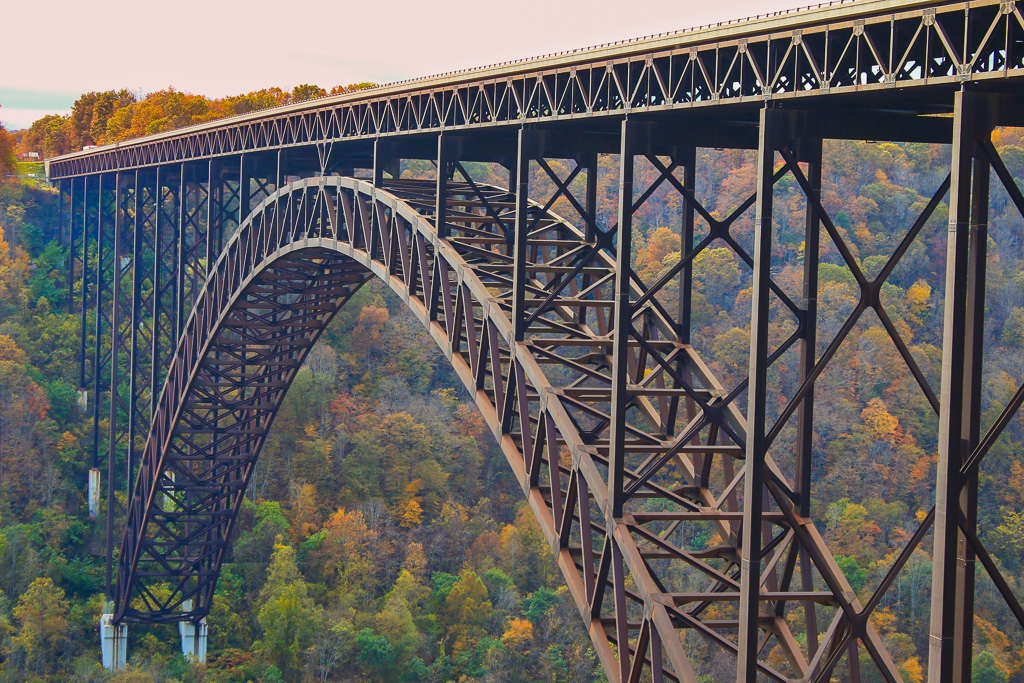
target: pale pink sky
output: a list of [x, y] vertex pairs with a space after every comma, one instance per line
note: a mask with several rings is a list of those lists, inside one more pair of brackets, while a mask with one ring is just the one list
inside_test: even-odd
[[160, 4], [144, 0], [50, 0], [44, 3], [10, 2], [0, 13], [6, 26], [0, 50], [0, 119], [12, 129], [22, 128], [46, 113], [66, 113], [81, 92], [125, 88], [144, 93], [168, 87], [209, 96], [237, 94], [272, 86], [289, 89], [305, 82], [327, 87], [361, 81], [387, 82], [693, 26], [795, 7], [807, 0], [481, 0], [343, 0], [336, 2], [281, 0], [180, 0]]

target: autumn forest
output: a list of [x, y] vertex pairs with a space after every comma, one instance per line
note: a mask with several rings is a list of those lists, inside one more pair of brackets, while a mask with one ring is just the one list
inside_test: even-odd
[[[101, 520], [89, 520], [86, 493], [92, 424], [78, 396], [79, 316], [67, 308], [67, 246], [60, 237], [55, 189], [0, 176], [0, 681], [167, 681], [229, 683], [285, 681], [603, 681], [588, 635], [505, 459], [455, 374], [401, 301], [377, 281], [366, 285], [335, 319], [294, 381], [250, 484], [210, 617], [210, 653], [205, 666], [182, 658], [176, 626], [132, 627], [128, 671], [114, 674], [100, 668], [96, 621], [103, 608], [104, 529]], [[934, 502], [938, 417], [876, 315], [863, 313], [817, 383], [813, 516], [854, 590], [869, 597]], [[875, 276], [949, 173], [949, 148], [940, 145], [825, 141], [822, 200], [867, 276]], [[370, 86], [359, 84], [326, 90], [312, 85], [215, 99], [167, 90], [139, 98], [126, 91], [83, 94], [68, 117], [46, 116], [24, 131], [0, 132], [0, 175], [17, 175], [17, 154], [32, 151], [46, 157], [267, 107]], [[990, 425], [1024, 379], [1024, 223], [1004, 190], [992, 187], [990, 212], [983, 405]], [[751, 269], [725, 244], [704, 251], [693, 261], [693, 344], [727, 387], [744, 380], [750, 349]], [[885, 307], [931, 387], [939, 386], [948, 207], [941, 196], [937, 210], [880, 291]], [[981, 469], [980, 533], [1019, 596], [1024, 592], [1024, 424], [1018, 416], [991, 450]], [[919, 683], [926, 677], [931, 579], [931, 534], [926, 536], [873, 618], [905, 681]], [[976, 682], [1024, 682], [1024, 632], [979, 568], [973, 676]], [[657, 193], [634, 220], [634, 265], [643, 281], [654, 282], [681, 260], [679, 196]], [[699, 149], [696, 193], [715, 218], [726, 217], [754, 191], [756, 172], [751, 151]], [[806, 200], [785, 178], [777, 185], [773, 274], [780, 287], [798, 300], [802, 285]], [[817, 319], [822, 351], [857, 306], [860, 295], [852, 273], [823, 232]], [[617, 156], [599, 157], [598, 220], [612, 222], [617, 204]], [[994, 141], [1014, 178], [1024, 183], [1024, 130], [1000, 129]], [[769, 396], [777, 415], [797, 388], [783, 355]], [[698, 552], [722, 542], [707, 526], [681, 526], [679, 543]], [[753, 211], [737, 217], [732, 234], [745, 246], [753, 245]], [[550, 177], [537, 167], [530, 182], [540, 197], [553, 194]], [[714, 650], [696, 645], [694, 655], [715, 682]], [[430, 177], [430, 164], [409, 161], [401, 167], [405, 177]], [[477, 170], [488, 183], [508, 184], [507, 172], [482, 166]], [[550, 169], [564, 180], [575, 167], [572, 160], [552, 160]], [[779, 340], [796, 325], [776, 310]], [[572, 220], [573, 208], [562, 198], [552, 209]], [[655, 170], [637, 167], [638, 179]]]

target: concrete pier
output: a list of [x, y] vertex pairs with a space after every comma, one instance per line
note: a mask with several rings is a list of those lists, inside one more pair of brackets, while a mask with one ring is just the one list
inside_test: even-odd
[[179, 622], [179, 630], [181, 637], [181, 645], [182, 653], [188, 661], [195, 663], [205, 663], [208, 643], [208, 627], [207, 620], [204, 616], [198, 623], [190, 622]]
[[88, 501], [89, 519], [95, 519], [99, 516], [100, 500], [100, 479], [101, 475], [100, 470], [96, 468], [91, 468], [88, 474], [88, 493], [87, 497]]
[[103, 667], [109, 670], [120, 671], [125, 669], [127, 658], [127, 643], [128, 629], [126, 623], [111, 624], [112, 614], [102, 614], [100, 620], [100, 629], [102, 660]]

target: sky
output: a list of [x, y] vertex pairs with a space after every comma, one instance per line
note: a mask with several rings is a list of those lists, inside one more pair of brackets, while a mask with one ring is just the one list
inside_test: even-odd
[[1, 12], [6, 25], [0, 47], [0, 121], [10, 130], [21, 129], [47, 113], [66, 114], [81, 93], [124, 88], [141, 95], [169, 87], [216, 98], [276, 86], [288, 90], [302, 83], [326, 87], [366, 81], [384, 83], [696, 26], [795, 7], [801, 0], [515, 0], [500, 2], [489, 0], [393, 0], [290, 3], [279, 0], [178, 0], [172, 3], [152, 3], [135, 0], [51, 0], [46, 3], [9, 3]]

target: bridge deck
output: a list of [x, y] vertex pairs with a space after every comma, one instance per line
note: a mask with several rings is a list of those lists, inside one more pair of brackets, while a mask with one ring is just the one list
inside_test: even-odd
[[746, 105], [744, 113], [729, 109], [729, 115], [756, 122], [756, 109], [770, 101], [857, 95], [853, 103], [872, 101], [867, 95], [904, 109], [951, 111], [950, 92], [964, 83], [1013, 80], [1024, 75], [1024, 17], [1015, 1], [977, 0], [970, 2], [921, 2], [917, 0], [869, 0], [788, 13], [420, 79], [262, 111], [58, 157], [48, 163], [48, 174], [53, 180], [83, 174], [211, 158], [217, 156], [428, 132], [459, 131], [571, 120], [591, 121], [630, 114], [701, 111], [726, 105]]

